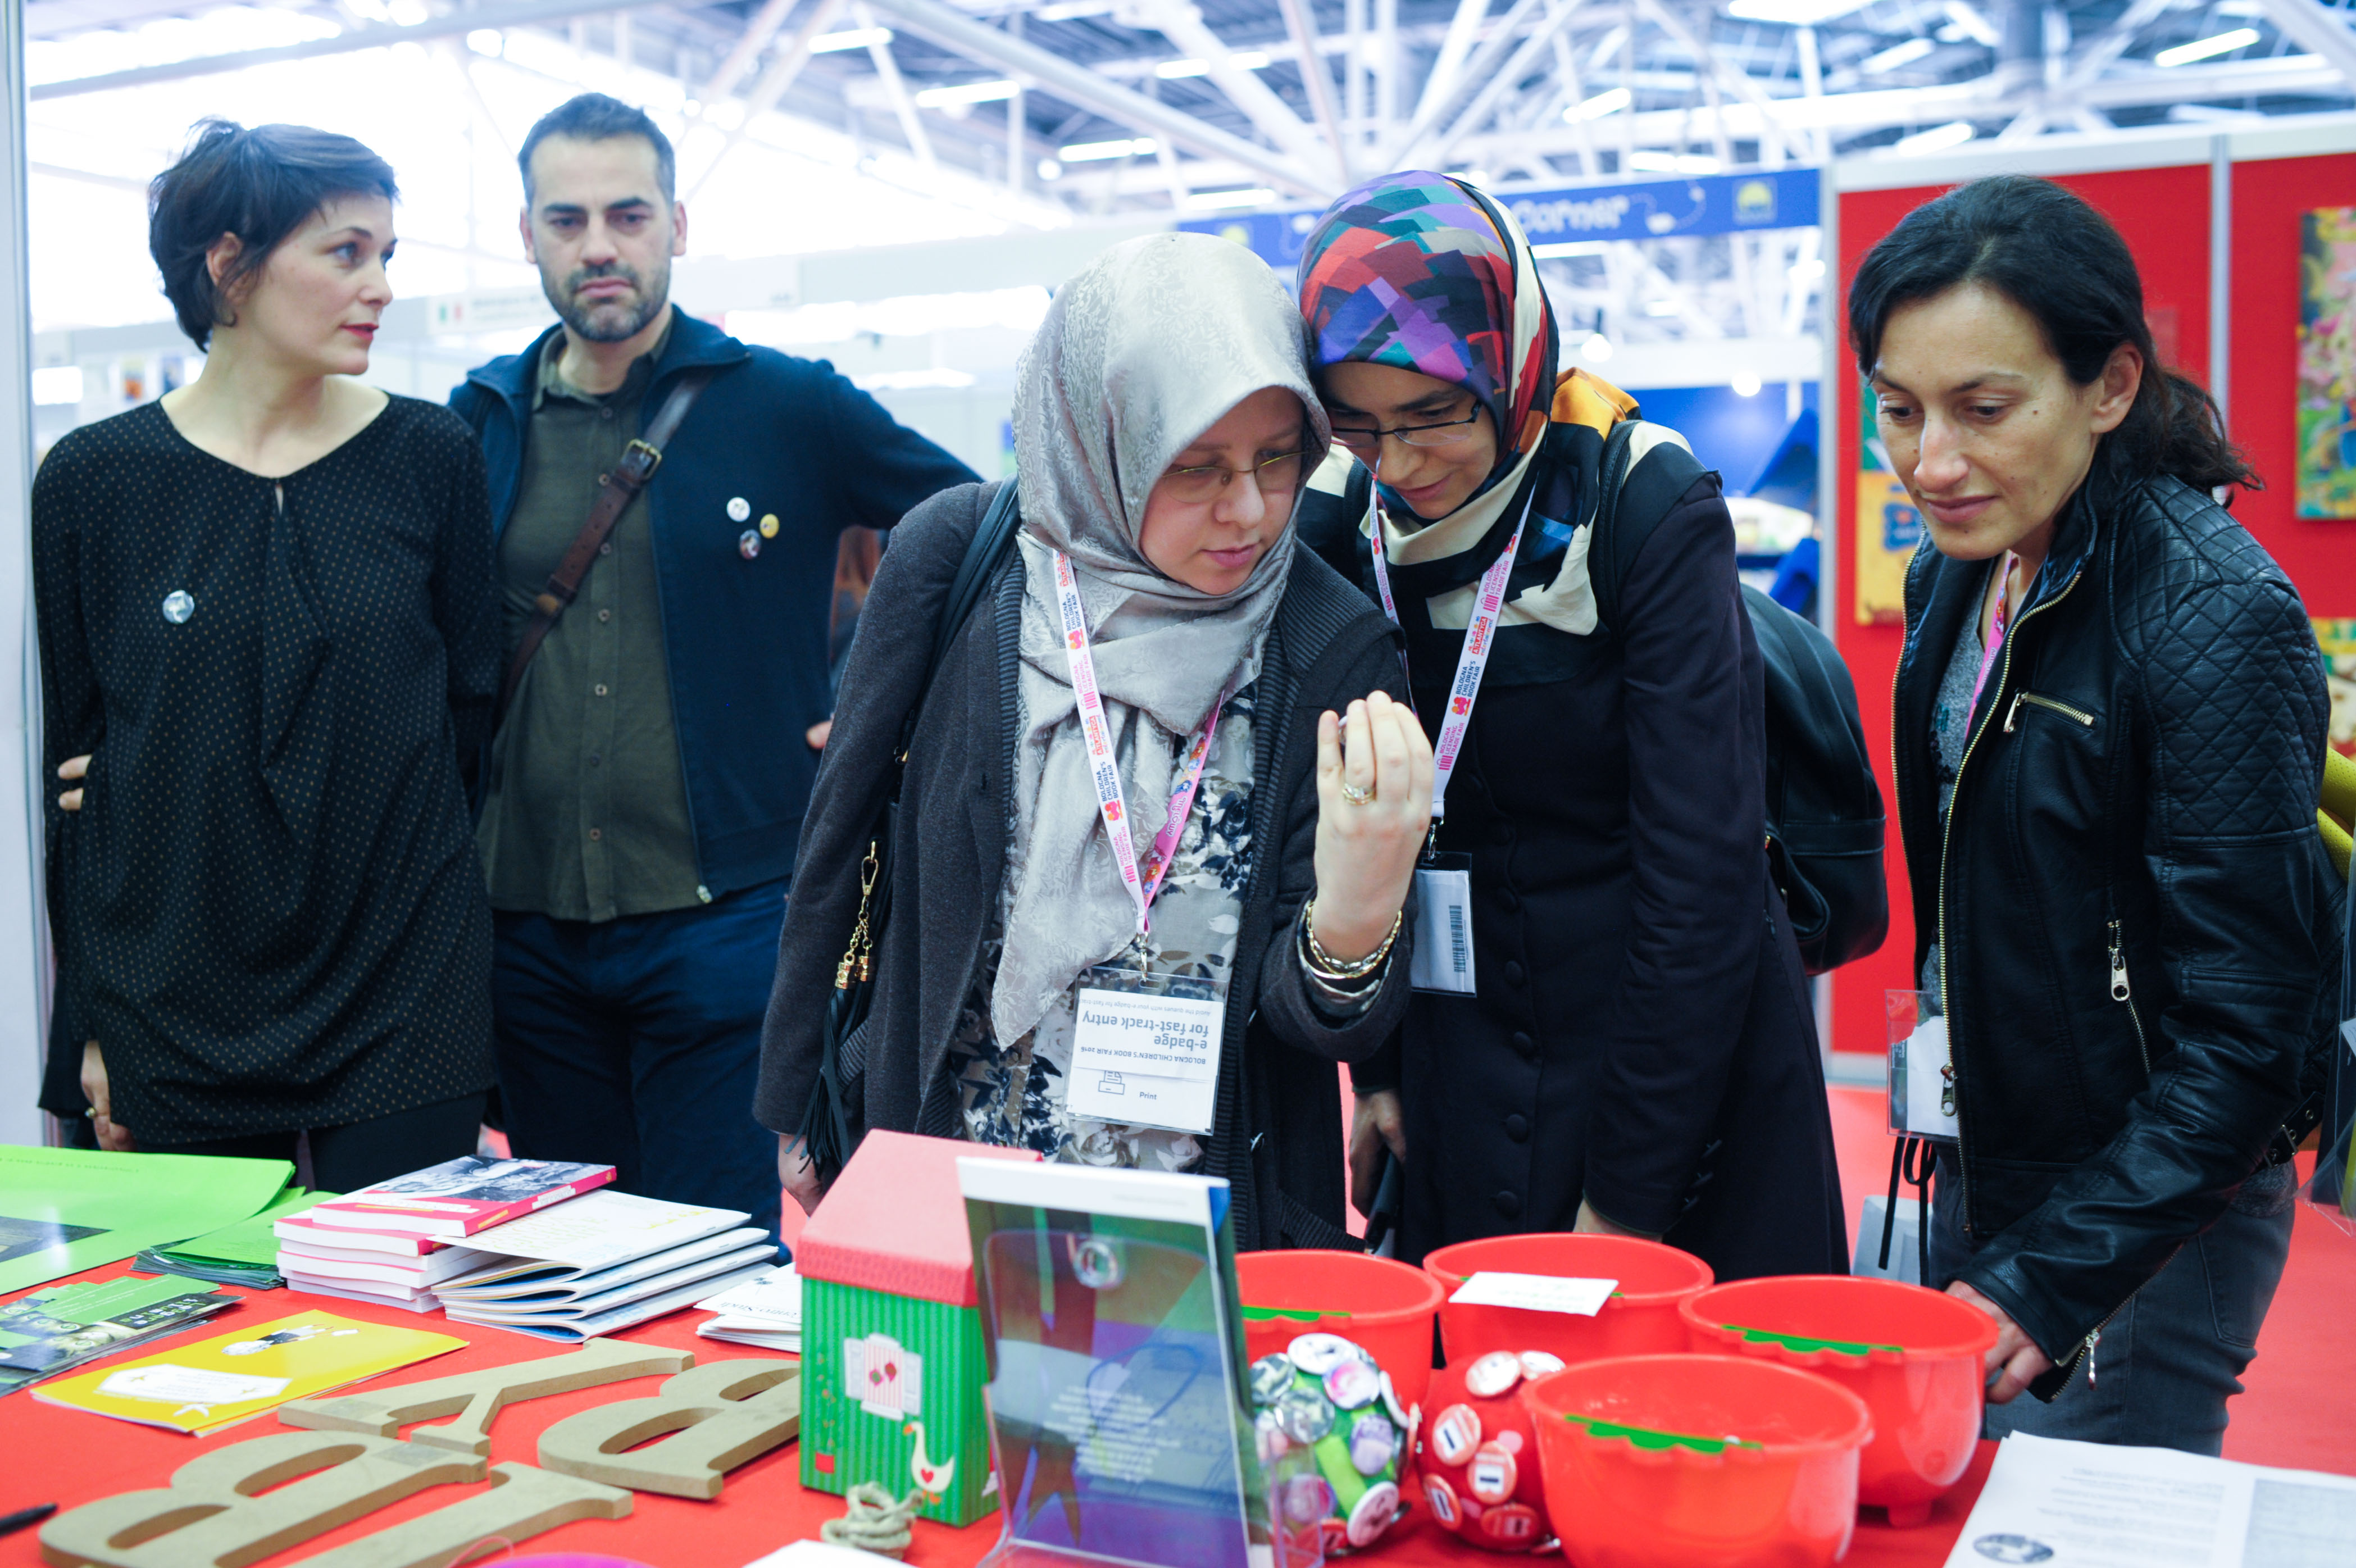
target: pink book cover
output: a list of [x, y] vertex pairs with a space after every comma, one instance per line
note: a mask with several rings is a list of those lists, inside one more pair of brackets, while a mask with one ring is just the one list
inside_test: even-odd
[[976, 1305], [978, 1299], [965, 1208], [956, 1165], [960, 1157], [1038, 1163], [1039, 1153], [879, 1130], [869, 1132], [808, 1223], [795, 1247], [795, 1267], [801, 1277], [958, 1305]]
[[612, 1165], [463, 1156], [315, 1206], [302, 1216], [317, 1225], [342, 1230], [408, 1231], [444, 1238], [466, 1237], [607, 1184], [616, 1173]]
[[273, 1232], [282, 1244], [289, 1243], [338, 1250], [355, 1250], [397, 1257], [420, 1257], [451, 1245], [444, 1238], [422, 1233], [378, 1230], [357, 1230], [323, 1225], [314, 1222], [305, 1213], [281, 1217], [273, 1222]]

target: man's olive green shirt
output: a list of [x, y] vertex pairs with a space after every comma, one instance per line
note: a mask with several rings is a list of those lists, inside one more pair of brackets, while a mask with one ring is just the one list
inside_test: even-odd
[[[529, 667], [492, 749], [488, 791], [478, 836], [494, 908], [588, 922], [674, 909], [704, 902], [670, 693], [648, 499], [643, 490], [624, 510], [572, 605], [557, 621]], [[517, 503], [498, 544], [508, 660], [519, 646], [541, 588], [588, 519], [599, 485], [638, 431], [644, 396], [669, 328], [617, 389], [601, 397], [570, 385], [559, 370], [567, 335], [551, 337], [540, 362]]]

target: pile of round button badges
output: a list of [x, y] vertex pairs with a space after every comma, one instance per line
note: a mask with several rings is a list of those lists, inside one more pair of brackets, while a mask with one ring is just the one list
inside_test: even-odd
[[1422, 1435], [1419, 1455], [1425, 1498], [1437, 1522], [1472, 1543], [1504, 1552], [1525, 1552], [1539, 1546], [1549, 1533], [1532, 1412], [1517, 1393], [1522, 1383], [1564, 1369], [1560, 1359], [1543, 1351], [1494, 1351], [1436, 1373], [1428, 1397], [1436, 1413]]
[[[1285, 1515], [1296, 1527], [1319, 1522], [1328, 1553], [1369, 1546], [1403, 1513], [1399, 1477], [1413, 1445], [1419, 1412], [1402, 1408], [1387, 1375], [1359, 1345], [1337, 1335], [1315, 1332], [1295, 1337], [1285, 1350], [1255, 1360], [1249, 1372], [1260, 1461], [1275, 1474], [1296, 1470], [1280, 1483]], [[1286, 1467], [1279, 1462], [1295, 1450], [1307, 1450], [1311, 1465]]]

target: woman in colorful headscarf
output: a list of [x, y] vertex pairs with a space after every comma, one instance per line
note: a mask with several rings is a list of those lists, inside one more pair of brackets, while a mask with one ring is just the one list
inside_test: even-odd
[[1401, 1037], [1355, 1071], [1354, 1195], [1367, 1206], [1383, 1144], [1404, 1162], [1403, 1257], [1483, 1234], [1576, 1230], [1654, 1236], [1703, 1256], [1722, 1278], [1847, 1269], [1838, 1182], [1807, 982], [1764, 851], [1762, 660], [1740, 597], [1731, 525], [1718, 486], [1672, 430], [1637, 425], [1621, 508], [1666, 509], [1617, 588], [1612, 625], [1602, 625], [1589, 567], [1590, 526], [1606, 431], [1636, 414], [1635, 400], [1580, 370], [1557, 374], [1558, 329], [1519, 225], [1473, 188], [1437, 174], [1406, 171], [1344, 195], [1311, 232], [1300, 268], [1313, 371], [1336, 440], [1364, 467], [1319, 474], [1303, 534], [1390, 606], [1407, 634], [1410, 688], [1442, 769], [1435, 847], [1418, 896], [1435, 913], [1453, 900], [1469, 926], [1468, 965], [1441, 966], [1428, 941]]
[[[924, 675], [948, 587], [1001, 485], [942, 491], [898, 525], [862, 611], [839, 710], [805, 824], [766, 1031], [755, 1113], [784, 1136], [780, 1174], [806, 1208], [818, 1197], [804, 1138], [841, 1114], [843, 1146], [876, 1126], [1032, 1149], [1064, 1162], [1215, 1174], [1229, 1181], [1240, 1248], [1346, 1246], [1339, 1062], [1378, 1049], [1407, 1001], [1401, 921], [1430, 789], [1430, 753], [1401, 695], [1396, 633], [1349, 585], [1295, 542], [1295, 503], [1330, 442], [1307, 372], [1302, 326], [1280, 280], [1248, 251], [1207, 236], [1162, 233], [1115, 245], [1060, 289], [1018, 371], [1014, 432], [1021, 529], [926, 691]], [[922, 850], [892, 857], [892, 915], [874, 942], [874, 1010], [837, 1062], [824, 1064], [824, 1013], [847, 942], [866, 919], [862, 862], [909, 711], [918, 714], [904, 760], [897, 832]], [[1183, 1073], [1089, 1070], [1084, 1036], [1142, 986], [1207, 1004], [1208, 1063]], [[826, 1065], [841, 1089], [832, 1113], [813, 1091]]]

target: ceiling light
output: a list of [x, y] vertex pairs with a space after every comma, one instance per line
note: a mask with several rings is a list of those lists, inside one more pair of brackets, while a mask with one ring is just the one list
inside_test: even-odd
[[852, 378], [854, 385], [866, 392], [936, 389], [961, 389], [974, 385], [977, 378], [971, 373], [961, 370], [938, 368], [862, 374]]
[[1041, 158], [1037, 165], [1037, 174], [1042, 180], [1050, 182], [1059, 179], [1065, 171], [1062, 163], [1054, 158]]
[[1608, 361], [1613, 353], [1613, 345], [1600, 330], [1590, 335], [1581, 344], [1580, 350], [1581, 357], [1590, 362], [1599, 364]]
[[1794, 263], [1788, 270], [1788, 274], [1794, 282], [1810, 283], [1824, 277], [1826, 269], [1825, 263], [1819, 258], [1809, 258]]
[[2254, 125], [2263, 124], [2266, 116], [2260, 113], [2206, 104], [2177, 104], [2169, 109], [2168, 119], [2174, 123], [2237, 125]]
[[1894, 150], [1901, 155], [1916, 156], [1933, 153], [1961, 145], [1976, 137], [1976, 128], [1969, 121], [1957, 121], [1931, 128], [1905, 136], [1894, 144]]
[[1983, 13], [1965, 0], [1944, 0], [1943, 9], [1950, 23], [1960, 34], [1987, 48], [1996, 48], [2000, 41], [2000, 36], [1995, 26]]
[[1222, 209], [1253, 207], [1271, 203], [1277, 199], [1277, 192], [1268, 188], [1248, 188], [1237, 189], [1193, 192], [1187, 197], [1186, 205], [1193, 209]]
[[1718, 158], [1704, 155], [1674, 155], [1666, 152], [1635, 151], [1627, 155], [1626, 166], [1635, 172], [1699, 175], [1712, 175], [1721, 172], [1723, 166]]
[[2155, 65], [2165, 68], [2183, 65], [2254, 45], [2261, 37], [2255, 28], [2243, 27], [2158, 51], [2153, 58]]
[[1610, 242], [1601, 241], [1589, 241], [1531, 245], [1530, 252], [1534, 259], [1542, 260], [1564, 259], [1586, 256], [1600, 256], [1606, 253]]
[[1063, 163], [1107, 160], [1155, 155], [1159, 145], [1154, 139], [1140, 137], [1069, 145], [1060, 148], [1057, 156]]
[[1762, 391], [1762, 379], [1754, 370], [1746, 368], [1733, 371], [1730, 385], [1736, 395], [1745, 398], [1755, 397]]
[[477, 29], [466, 33], [465, 40], [467, 48], [476, 53], [491, 58], [499, 58], [503, 51], [504, 39], [500, 32], [494, 29]]
[[841, 51], [891, 44], [894, 36], [890, 28], [878, 26], [858, 28], [819, 35], [809, 45], [812, 53]]
[[[1194, 59], [1183, 59], [1156, 64], [1152, 73], [1162, 80], [1175, 80], [1205, 76], [1211, 70], [1210, 61]], [[1226, 58], [1227, 63], [1237, 68], [1255, 70], [1264, 69], [1271, 63], [1267, 52], [1256, 50], [1231, 51]]]
[[1108, 15], [1115, 9], [1114, 0], [1059, 0], [1055, 4], [1044, 5], [1032, 14], [1034, 19], [1045, 22], [1056, 22]]
[[1675, 302], [1665, 298], [1656, 298], [1645, 302], [1643, 307], [1645, 316], [1657, 318], [1676, 316], [1678, 312], [1678, 307]]
[[1567, 109], [1564, 113], [1565, 120], [1572, 124], [1598, 119], [1628, 108], [1633, 102], [1633, 93], [1626, 87], [1619, 87], [1593, 96]]
[[83, 399], [83, 371], [75, 364], [35, 369], [31, 373], [32, 401], [37, 405], [79, 404]]
[[1860, 8], [1866, 0], [1731, 0], [1728, 14], [1739, 19], [1779, 23], [1794, 26], [1814, 26]]
[[1858, 69], [1863, 74], [1879, 75], [1917, 61], [1935, 52], [1937, 45], [1929, 38], [1914, 38], [1901, 42], [1869, 56], [1860, 62]]
[[997, 80], [925, 89], [914, 94], [914, 101], [919, 107], [941, 109], [1011, 99], [1018, 90], [1017, 83], [1010, 80]]

